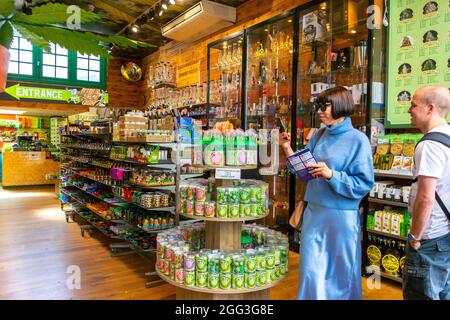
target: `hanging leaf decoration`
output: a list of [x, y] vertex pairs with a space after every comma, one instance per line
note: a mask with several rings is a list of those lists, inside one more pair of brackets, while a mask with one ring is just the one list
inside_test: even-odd
[[[33, 7], [32, 11], [32, 15], [27, 15], [23, 13], [19, 13], [14, 17], [14, 21], [23, 22], [29, 24], [43, 25], [56, 24], [62, 24], [66, 23], [68, 19], [71, 15], [71, 13], [67, 13], [68, 6], [64, 4], [60, 3], [49, 3], [43, 6]], [[98, 20], [102, 17], [94, 12], [90, 12], [80, 8], [80, 23], [87, 23]]]
[[2, 0], [0, 6], [0, 20], [2, 20], [2, 16], [4, 19], [8, 18], [11, 13], [13, 13], [14, 9], [14, 0]]
[[13, 30], [11, 24], [8, 22], [10, 21], [4, 21], [0, 28], [0, 45], [4, 46], [5, 48], [9, 49], [13, 41]]
[[[50, 43], [57, 44], [66, 49], [84, 54], [106, 57], [110, 56], [109, 49], [110, 44], [124, 48], [150, 48], [155, 47], [154, 45], [129, 39], [123, 36], [107, 36], [85, 31], [67, 29], [56, 25], [64, 25], [70, 16], [67, 12], [68, 5], [60, 3], [47, 3], [33, 8], [33, 15], [28, 15], [14, 11], [14, 4], [14, 0], [1, 0], [0, 9], [0, 44], [9, 49], [12, 43], [13, 37], [13, 28], [17, 30], [23, 38], [27, 39], [34, 45], [46, 51], [50, 51]], [[80, 23], [85, 24], [101, 19], [101, 16], [95, 13], [84, 10], [80, 8], [81, 19]], [[12, 12], [16, 13], [11, 17]]]
[[41, 36], [35, 33], [22, 24], [16, 22], [14, 25], [15, 29], [20, 33], [21, 37], [22, 37], [28, 40], [32, 44], [42, 49], [47, 52], [50, 52], [51, 50], [49, 41], [45, 39]]

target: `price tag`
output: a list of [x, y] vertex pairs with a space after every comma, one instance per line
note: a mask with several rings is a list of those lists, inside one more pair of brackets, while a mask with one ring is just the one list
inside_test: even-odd
[[239, 180], [241, 177], [241, 169], [221, 168], [215, 170], [215, 177], [216, 179], [233, 180]]

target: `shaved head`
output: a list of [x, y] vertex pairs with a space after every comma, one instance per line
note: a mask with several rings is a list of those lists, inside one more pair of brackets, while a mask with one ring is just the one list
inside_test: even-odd
[[450, 93], [449, 88], [444, 87], [440, 86], [427, 86], [419, 89], [415, 93], [422, 103], [426, 105], [430, 105], [432, 104], [436, 106], [438, 112], [441, 117], [446, 117], [450, 110]]

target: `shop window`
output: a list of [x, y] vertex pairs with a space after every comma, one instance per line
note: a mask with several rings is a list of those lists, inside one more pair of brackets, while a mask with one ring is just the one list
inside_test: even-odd
[[69, 68], [68, 59], [68, 51], [58, 45], [51, 44], [51, 53], [43, 52], [42, 61], [42, 77], [47, 78], [68, 79], [68, 66]]
[[13, 42], [9, 50], [10, 54], [10, 60], [8, 72], [9, 74], [29, 76], [33, 76], [33, 48], [32, 44], [25, 39], [20, 37], [18, 33], [14, 32]]
[[12, 45], [9, 50], [10, 54], [10, 62], [8, 72], [8, 80], [43, 83], [48, 84], [59, 84], [69, 86], [88, 87], [106, 89], [106, 59], [91, 55], [84, 55], [77, 52], [70, 51], [58, 45], [50, 44], [50, 52], [47, 52], [33, 45], [21, 36], [15, 31]]
[[83, 55], [77, 52], [77, 80], [82, 81], [97, 82], [101, 81], [100, 73], [101, 69], [101, 64], [100, 57], [95, 56], [91, 55]]

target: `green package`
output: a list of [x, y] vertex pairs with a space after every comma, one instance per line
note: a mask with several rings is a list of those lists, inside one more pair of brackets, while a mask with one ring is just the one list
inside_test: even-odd
[[266, 272], [264, 269], [263, 271], [259, 271], [256, 273], [257, 277], [256, 285], [259, 287], [267, 285], [266, 284], [267, 279], [266, 276]]
[[239, 218], [240, 210], [240, 205], [238, 204], [229, 204], [228, 207], [228, 218]]
[[223, 255], [221, 256], [220, 257], [220, 272], [223, 273], [230, 273], [232, 269], [232, 260], [231, 256], [227, 255]]
[[244, 277], [245, 281], [245, 287], [248, 288], [255, 288], [256, 284], [256, 278], [257, 280], [256, 272], [251, 272], [253, 273], [245, 273]]
[[202, 255], [198, 254], [196, 256], [195, 262], [196, 260], [196, 271], [199, 272], [206, 272], [207, 270], [208, 265], [207, 260], [208, 260], [206, 255]]
[[196, 278], [196, 273], [193, 271], [185, 271], [184, 285], [191, 287], [195, 286]]
[[217, 203], [220, 204], [227, 204], [228, 200], [227, 195], [228, 193], [226, 188], [222, 187], [217, 187]]
[[217, 214], [218, 218], [227, 218], [228, 216], [228, 205], [226, 204], [218, 204], [217, 207]]
[[196, 286], [199, 287], [206, 287], [208, 282], [208, 273], [206, 272], [196, 272]]
[[240, 217], [252, 217], [251, 212], [251, 204], [246, 204], [242, 203], [239, 205]]
[[220, 289], [230, 289], [231, 287], [231, 274], [229, 273], [221, 273], [219, 277], [220, 281]]
[[240, 289], [244, 288], [245, 279], [245, 275], [243, 274], [232, 274], [232, 288], [235, 289]]
[[250, 201], [250, 189], [244, 187], [240, 189], [240, 202], [243, 203], [249, 203]]
[[249, 254], [245, 256], [244, 261], [244, 269], [246, 273], [251, 273], [256, 271], [256, 258], [255, 254]]
[[266, 264], [266, 269], [273, 269], [275, 266], [275, 252], [272, 250], [270, 250], [266, 252], [265, 258]]
[[208, 287], [212, 289], [220, 288], [219, 287], [219, 273], [213, 274], [210, 273], [208, 277]]
[[232, 272], [235, 274], [244, 274], [245, 270], [244, 269], [244, 256], [242, 255], [234, 255], [232, 258], [233, 262], [232, 263]]

